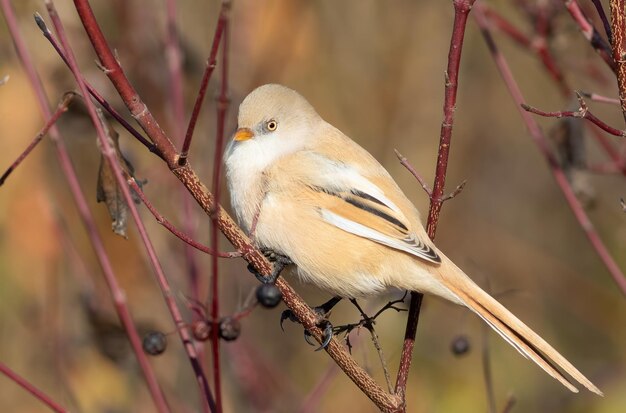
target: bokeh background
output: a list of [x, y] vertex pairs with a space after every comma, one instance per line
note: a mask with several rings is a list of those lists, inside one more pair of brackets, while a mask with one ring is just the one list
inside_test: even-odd
[[[467, 272], [556, 347], [606, 393], [603, 399], [586, 392], [574, 395], [522, 357], [465, 310], [427, 296], [421, 315], [407, 398], [410, 412], [486, 412], [487, 406], [481, 351], [487, 341], [498, 410], [511, 394], [518, 400], [512, 412], [623, 412], [626, 407], [626, 302], [586, 239], [554, 181], [544, 159], [531, 140], [495, 68], [477, 26], [470, 17], [464, 48], [448, 177], [449, 190], [467, 178], [468, 183], [461, 195], [444, 205], [436, 243]], [[237, 105], [253, 87], [270, 82], [286, 84], [306, 96], [322, 116], [370, 151], [384, 165], [422, 212], [428, 209], [428, 200], [420, 186], [395, 158], [394, 147], [405, 155], [428, 182], [433, 180], [442, 113], [444, 77], [453, 16], [451, 1], [299, 0], [235, 0], [231, 9], [228, 134], [235, 130]], [[109, 293], [57, 163], [51, 142], [46, 139], [0, 189], [0, 359], [74, 412], [149, 412], [155, 410], [124, 337], [115, 331], [116, 318]], [[300, 325], [287, 325], [284, 334], [278, 326], [281, 306], [274, 310], [257, 309], [243, 319], [240, 339], [222, 345], [224, 395], [226, 412], [375, 412], [375, 407], [333, 364], [329, 357], [305, 344]], [[106, 207], [95, 202], [99, 156], [94, 131], [79, 103], [59, 123], [135, 320], [143, 329], [175, 330], [132, 222], [128, 241], [112, 233]], [[174, 122], [164, 46], [166, 27], [165, 1], [91, 1], [106, 35], [135, 87], [163, 126], [180, 143]], [[0, 168], [8, 166], [43, 125], [31, 88], [16, 57], [5, 22], [0, 19], [0, 76], [11, 76], [0, 89]], [[617, 96], [614, 77], [582, 37], [564, 10], [556, 13], [550, 46], [573, 88]], [[183, 46], [186, 113], [188, 117], [216, 25], [219, 1], [178, 1], [177, 21]], [[617, 200], [626, 194], [623, 175], [585, 175], [589, 216], [621, 268], [626, 269], [626, 217]], [[165, 216], [182, 227], [187, 195], [164, 165], [119, 128], [122, 146], [140, 178], [149, 180], [144, 192]], [[46, 11], [41, 1], [14, 1], [20, 26], [53, 105], [74, 85], [72, 77], [33, 23], [32, 13]], [[548, 111], [571, 107], [534, 56], [497, 33], [496, 37], [528, 102]], [[198, 393], [193, 375], [176, 334], [170, 334], [166, 353], [151, 359], [174, 412], [198, 411]], [[142, 206], [140, 210], [182, 308], [189, 294], [189, 271], [182, 243], [162, 228]], [[121, 101], [94, 62], [95, 57], [70, 1], [57, 1], [57, 5], [86, 78], [125, 114]], [[219, 73], [215, 70], [191, 151], [191, 162], [206, 183], [211, 179]], [[220, 295], [223, 315], [239, 311], [256, 284], [242, 259], [220, 261]], [[406, 316], [391, 311], [381, 316], [376, 325], [392, 376], [397, 370]], [[47, 409], [7, 378], [0, 377], [0, 410], [7, 412], [39, 412]], [[384, 386], [382, 369], [366, 331], [352, 333], [353, 355]], [[532, 28], [515, 1], [487, 2], [529, 34]], [[209, 243], [209, 220], [193, 202], [190, 221], [198, 240]], [[620, 129], [624, 121], [618, 107], [595, 103], [592, 111]], [[201, 297], [207, 298], [210, 257], [194, 252], [199, 271]], [[350, 303], [341, 303], [332, 314], [335, 325], [359, 318]], [[313, 305], [330, 297], [293, 279], [296, 289]], [[592, 139], [586, 139], [589, 163], [602, 163], [606, 158]], [[451, 343], [461, 335], [469, 340], [470, 350], [460, 358], [451, 352]], [[370, 311], [403, 294], [395, 292], [363, 303]], [[554, 119], [538, 119], [546, 132], [559, 123]], [[223, 251], [231, 247], [222, 239]]]

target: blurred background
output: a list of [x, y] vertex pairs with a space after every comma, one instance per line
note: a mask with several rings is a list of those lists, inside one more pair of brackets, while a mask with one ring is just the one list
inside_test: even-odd
[[[573, 395], [510, 347], [466, 310], [430, 297], [424, 299], [407, 393], [408, 412], [488, 411], [481, 352], [487, 339], [493, 375], [493, 387], [499, 412], [511, 394], [517, 401], [512, 412], [623, 412], [626, 405], [626, 303], [569, 209], [542, 156], [530, 138], [498, 73], [475, 23], [470, 16], [464, 46], [448, 175], [448, 191], [467, 179], [465, 191], [444, 206], [436, 238], [438, 246], [480, 284], [551, 343], [606, 393], [603, 399], [584, 391]], [[397, 161], [393, 148], [405, 155], [430, 185], [433, 180], [442, 115], [444, 79], [453, 15], [451, 1], [375, 1], [235, 0], [230, 13], [228, 136], [235, 130], [237, 106], [254, 87], [270, 82], [288, 85], [303, 94], [324, 118], [370, 151], [384, 165], [425, 216], [429, 200], [418, 183]], [[51, 143], [47, 138], [0, 188], [0, 359], [73, 412], [149, 412], [155, 409], [124, 335], [119, 330], [110, 295], [60, 169]], [[278, 324], [283, 305], [273, 310], [258, 308], [242, 320], [242, 331], [236, 342], [221, 342], [225, 412], [376, 412], [376, 408], [325, 355], [305, 343], [300, 325], [286, 323], [284, 334]], [[96, 203], [99, 156], [94, 130], [79, 102], [58, 123], [133, 315], [141, 330], [176, 332], [133, 224], [129, 223], [128, 240], [113, 234], [105, 205]], [[109, 42], [140, 95], [179, 148], [182, 140], [175, 123], [165, 49], [166, 11], [164, 0], [90, 2]], [[551, 9], [550, 47], [571, 88], [617, 97], [614, 76], [580, 34], [559, 1], [485, 1], [529, 35], [534, 31], [522, 5]], [[0, 170], [11, 164], [44, 123], [3, 19], [0, 23], [0, 77], [10, 76], [0, 91]], [[145, 193], [159, 211], [179, 227], [190, 226], [197, 241], [209, 243], [210, 222], [160, 160], [116, 126], [124, 153], [134, 166], [138, 179], [146, 179]], [[622, 269], [626, 269], [626, 217], [618, 202], [626, 193], [623, 175], [584, 172], [577, 186], [597, 230]], [[210, 48], [220, 6], [218, 1], [178, 1], [177, 20], [183, 55], [185, 119], [189, 116]], [[533, 53], [494, 32], [528, 103], [546, 110], [577, 108], [573, 95], [565, 97]], [[14, 1], [20, 28], [54, 106], [74, 84], [72, 76], [33, 23], [32, 14], [37, 10], [48, 20], [42, 1]], [[150, 359], [174, 412], [199, 411], [196, 381], [177, 334], [169, 334], [166, 353]], [[181, 241], [162, 228], [143, 206], [139, 208], [186, 319], [192, 322], [189, 260]], [[128, 114], [115, 91], [94, 62], [96, 58], [70, 1], [57, 1], [57, 6], [85, 76], [121, 113]], [[191, 150], [190, 161], [205, 183], [211, 184], [220, 67], [214, 72]], [[239, 312], [257, 284], [242, 259], [220, 260], [220, 310], [225, 315]], [[375, 325], [392, 375], [396, 374], [405, 326], [406, 314], [386, 311]], [[0, 377], [0, 410], [8, 412], [39, 412], [47, 409], [7, 378]], [[366, 330], [351, 333], [354, 357], [385, 387], [381, 365]], [[194, 250], [200, 300], [208, 296], [211, 258]], [[617, 128], [624, 128], [620, 106], [589, 102], [594, 113]], [[583, 150], [588, 164], [605, 164], [607, 156], [589, 135]], [[333, 312], [334, 324], [358, 321], [358, 312], [348, 303], [340, 303]], [[293, 279], [293, 285], [312, 306], [327, 300], [328, 296]], [[403, 292], [361, 302], [371, 313]], [[459, 357], [450, 348], [460, 336], [469, 342], [469, 350]], [[545, 132], [560, 127], [557, 119], [539, 119]], [[589, 16], [597, 16], [590, 2], [581, 1]], [[581, 133], [590, 134], [584, 126], [574, 123]], [[233, 248], [222, 238], [221, 250]], [[227, 209], [227, 191], [221, 191]]]

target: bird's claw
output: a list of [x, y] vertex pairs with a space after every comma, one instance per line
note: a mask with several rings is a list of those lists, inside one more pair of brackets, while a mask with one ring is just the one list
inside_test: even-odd
[[261, 274], [250, 264], [248, 265], [248, 269], [261, 283], [268, 284], [274, 284], [280, 275], [284, 268], [294, 263], [292, 261], [289, 257], [280, 254], [270, 249], [265, 248], [261, 248], [261, 251], [269, 261], [273, 263], [273, 269], [271, 274], [267, 276]]
[[293, 322], [295, 323], [299, 322], [298, 318], [295, 315], [290, 309], [286, 309], [281, 313], [280, 322], [280, 326], [282, 331], [284, 332], [284, 329], [283, 322], [288, 319]]
[[[323, 332], [322, 341], [321, 345], [314, 351], [319, 351], [326, 348], [331, 341], [333, 336], [333, 327], [331, 323], [327, 320], [323, 320], [321, 324], [325, 325]], [[308, 330], [304, 330], [304, 335], [305, 341], [312, 346], [316, 344], [309, 339], [312, 335]]]

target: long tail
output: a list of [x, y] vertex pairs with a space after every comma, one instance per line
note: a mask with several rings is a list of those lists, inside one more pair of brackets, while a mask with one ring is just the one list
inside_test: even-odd
[[566, 359], [543, 339], [497, 301], [484, 291], [448, 259], [444, 258], [441, 266], [437, 270], [440, 280], [466, 306], [478, 315], [502, 337], [525, 357], [531, 359], [545, 371], [574, 393], [579, 391], [558, 368], [563, 370], [578, 382], [591, 391], [602, 396], [602, 392]]

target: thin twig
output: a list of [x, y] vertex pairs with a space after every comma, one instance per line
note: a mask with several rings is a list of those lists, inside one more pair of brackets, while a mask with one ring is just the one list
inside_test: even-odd
[[394, 149], [394, 151], [400, 162], [415, 178], [420, 184], [430, 199], [432, 199], [432, 191], [424, 180], [414, 167], [410, 163], [406, 157], [401, 154], [398, 150]]
[[[444, 118], [442, 123], [436, 170], [427, 223], [427, 232], [430, 238], [434, 240], [441, 209], [443, 203], [442, 199], [444, 191], [454, 116], [460, 61], [467, 19], [475, 0], [454, 0], [454, 21], [448, 57], [448, 65], [445, 77], [445, 87]], [[420, 309], [423, 296], [419, 293], [412, 292], [399, 369], [397, 374], [395, 392], [403, 402], [403, 409], [405, 409], [406, 386], [410, 367]]]
[[53, 400], [46, 394], [35, 386], [19, 375], [12, 370], [7, 366], [0, 361], [0, 373], [4, 374], [8, 378], [30, 393], [48, 407], [52, 410], [58, 413], [65, 413], [68, 411], [59, 404]]
[[67, 111], [70, 104], [75, 95], [75, 94], [71, 92], [65, 94], [62, 100], [58, 105], [56, 110], [46, 122], [44, 126], [27, 147], [7, 169], [0, 178], [0, 186], [4, 184], [9, 175], [13, 172], [30, 153], [38, 144], [48, 132], [50, 128], [54, 125], [61, 115]]
[[522, 108], [527, 111], [541, 116], [548, 117], [562, 118], [565, 117], [572, 117], [585, 119], [591, 122], [603, 130], [612, 135], [620, 137], [626, 137], [626, 131], [616, 129], [608, 125], [590, 112], [581, 95], [578, 93], [578, 98], [580, 106], [577, 111], [557, 111], [551, 112], [543, 111], [524, 103], [520, 104]]
[[620, 103], [619, 99], [612, 98], [595, 93], [591, 92], [579, 91], [580, 95], [586, 98], [596, 102], [612, 104], [616, 105], [620, 105]]
[[480, 7], [477, 7], [474, 17], [482, 32], [484, 38], [506, 86], [514, 101], [518, 106], [518, 111], [527, 127], [531, 138], [544, 156], [555, 179], [574, 215], [599, 257], [606, 267], [622, 293], [626, 296], [626, 278], [599, 236], [592, 223], [574, 192], [566, 176], [555, 157], [550, 150], [549, 144], [541, 129], [535, 120], [529, 113], [522, 109], [523, 96], [503, 55], [499, 52], [492, 36], [488, 23]]
[[196, 99], [188, 125], [184, 141], [178, 161], [180, 165], [185, 165], [197, 121], [204, 99], [210, 78], [217, 64], [217, 55], [228, 17], [227, 16], [230, 6], [230, 1], [222, 1], [221, 7], [209, 57], [205, 68]]
[[187, 244], [196, 249], [210, 255], [216, 255], [221, 258], [237, 258], [243, 255], [239, 252], [223, 252], [217, 251], [194, 240], [179, 230], [170, 222], [160, 214], [147, 198], [137, 183], [134, 178], [130, 177], [126, 180], [140, 199], [155, 218], [158, 223], [162, 225], [173, 234]]
[[[95, 221], [88, 206], [87, 201], [79, 183], [78, 177], [57, 127], [53, 125], [50, 129], [49, 134], [55, 148], [58, 161], [75, 203], [79, 215], [82, 221], [95, 253], [112, 296], [115, 308], [122, 324], [128, 335], [131, 346], [138, 361], [147, 385], [156, 407], [160, 413], [168, 413], [169, 409], [152, 368], [142, 348], [142, 342], [130, 313], [127, 303], [125, 293], [119, 283], [96, 227]], [[9, 0], [0, 0], [0, 4], [19, 58], [22, 64], [36, 96], [39, 109], [45, 119], [49, 119], [52, 115], [44, 88], [35, 69], [33, 62], [18, 28], [13, 8]]]
[[[168, 308], [176, 327], [185, 325], [181, 312], [174, 298], [169, 282], [162, 269], [155, 251], [139, 215], [114, 149], [109, 141], [108, 136], [105, 130], [106, 122], [101, 121], [98, 115], [94, 103], [89, 99], [84, 99], [89, 113], [97, 132], [98, 138], [102, 148], [102, 153], [109, 163], [136, 225], [142, 241], [143, 242]], [[51, 0], [44, 0], [60, 42], [64, 49], [72, 72], [83, 96], [88, 96], [88, 91], [78, 67], [72, 50], [66, 37], [64, 29], [53, 4]], [[203, 397], [213, 412], [215, 410], [214, 402], [196, 353], [189, 331], [185, 328], [178, 328], [179, 335], [183, 343], [197, 378]]]

